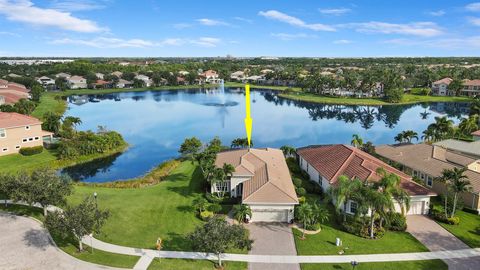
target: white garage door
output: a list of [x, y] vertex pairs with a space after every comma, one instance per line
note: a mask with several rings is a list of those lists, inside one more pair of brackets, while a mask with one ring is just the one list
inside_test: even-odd
[[424, 206], [424, 202], [422, 201], [415, 201], [411, 202], [410, 208], [407, 214], [408, 215], [422, 215], [423, 213]]
[[252, 217], [251, 221], [256, 222], [288, 222], [288, 210], [280, 210], [266, 209], [264, 210], [253, 210], [252, 213]]

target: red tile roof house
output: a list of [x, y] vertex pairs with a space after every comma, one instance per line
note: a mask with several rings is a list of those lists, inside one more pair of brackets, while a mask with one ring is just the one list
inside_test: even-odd
[[240, 197], [243, 204], [249, 205], [253, 213], [249, 221], [256, 222], [292, 222], [294, 215], [294, 206], [298, 204], [298, 200], [286, 161], [282, 151], [278, 149], [267, 148], [265, 149], [247, 149], [231, 150], [218, 153], [216, 159], [215, 166], [221, 167], [225, 164], [230, 164], [235, 167], [235, 171], [230, 179], [222, 183], [211, 185], [212, 194], [220, 189], [229, 192], [231, 197]]
[[475, 96], [480, 96], [480, 80], [478, 79], [476, 80], [464, 80], [463, 83], [463, 89], [461, 90], [461, 94], [464, 95], [472, 97]]
[[448, 85], [454, 80], [452, 79], [447, 77], [440, 80], [436, 81], [432, 83], [432, 94], [434, 95], [443, 96], [452, 95], [452, 93], [450, 93], [448, 89]]
[[30, 97], [30, 93], [29, 95], [30, 90], [28, 89], [23, 85], [15, 83], [0, 79], [0, 94], [3, 98], [3, 103], [6, 104], [13, 104], [17, 102], [21, 99], [29, 99]]
[[218, 73], [214, 70], [208, 70], [200, 74], [200, 77], [202, 77], [206, 83], [215, 84], [217, 84], [221, 82], [221, 80], [219, 77]]
[[[431, 196], [438, 195], [412, 180], [412, 177], [392, 167], [378, 159], [354, 147], [340, 144], [336, 145], [327, 145], [309, 146], [297, 149], [297, 154], [301, 168], [309, 174], [311, 180], [319, 184], [325, 192], [332, 186], [335, 186], [339, 176], [345, 175], [351, 178], [357, 178], [361, 180], [378, 181], [382, 178], [376, 172], [378, 168], [384, 168], [387, 172], [397, 174], [401, 180], [400, 186], [410, 195], [411, 205], [407, 215], [415, 215], [428, 214]], [[347, 213], [352, 214], [357, 210], [357, 204], [353, 201], [348, 201], [345, 208]], [[401, 212], [399, 204], [395, 203], [395, 208], [397, 212]]]

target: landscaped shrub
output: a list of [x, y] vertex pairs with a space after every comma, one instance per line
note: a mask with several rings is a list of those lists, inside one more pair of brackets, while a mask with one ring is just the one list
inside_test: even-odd
[[299, 178], [295, 177], [292, 179], [293, 181], [294, 186], [298, 188], [302, 187], [302, 180]]
[[286, 162], [289, 169], [292, 174], [297, 174], [297, 175], [301, 174], [301, 169], [296, 159], [292, 157], [290, 157], [286, 159]]
[[359, 222], [354, 221], [350, 222], [347, 221], [342, 223], [343, 228], [345, 231], [355, 235], [360, 235], [360, 231], [362, 230], [363, 226], [364, 225]]
[[41, 146], [29, 147], [25, 147], [20, 149], [19, 152], [21, 155], [26, 156], [30, 156], [42, 153], [44, 148], [40, 145]]
[[[379, 239], [383, 237], [385, 233], [385, 229], [378, 226], [378, 224], [374, 224], [373, 231], [374, 231], [373, 235], [374, 239]], [[360, 235], [361, 237], [371, 239], [370, 234], [370, 226], [371, 225], [367, 224], [366, 225], [362, 227], [360, 231]]]
[[306, 171], [302, 170], [301, 171], [301, 175], [303, 179], [308, 180], [310, 179], [310, 177], [308, 173]]
[[215, 213], [218, 213], [222, 211], [222, 206], [219, 204], [212, 204], [207, 207], [208, 211]]
[[306, 197], [305, 196], [302, 196], [298, 197], [298, 200], [300, 204], [302, 204], [306, 202]]
[[456, 216], [452, 217], [447, 218], [447, 223], [451, 225], [458, 225], [460, 222], [460, 217]]
[[298, 196], [305, 196], [307, 192], [306, 192], [305, 188], [299, 187], [301, 188], [296, 188], [296, 192]]
[[99, 153], [103, 153], [114, 150], [126, 145], [126, 143], [123, 138], [120, 134], [114, 131], [104, 132], [100, 133], [96, 133], [89, 131], [83, 132], [83, 131], [75, 134], [74, 138], [67, 140], [62, 140], [59, 144], [58, 150], [58, 154], [61, 159], [72, 159], [79, 156], [95, 154]]
[[200, 214], [200, 218], [204, 221], [208, 221], [210, 219], [214, 216], [214, 213], [210, 211], [202, 211]]
[[321, 226], [321, 224], [319, 223], [316, 223], [312, 224], [307, 224], [306, 228], [304, 229], [311, 231], [315, 231], [320, 230]]
[[240, 198], [238, 198], [230, 197], [227, 193], [225, 197], [221, 198], [217, 197], [217, 196], [210, 193], [206, 193], [205, 197], [210, 203], [215, 204], [219, 204], [223, 205], [226, 204], [230, 204], [232, 205], [237, 204], [240, 202]]
[[393, 212], [389, 212], [387, 215], [387, 221], [385, 225], [386, 228], [393, 231], [405, 231], [407, 227], [406, 219], [401, 213]]

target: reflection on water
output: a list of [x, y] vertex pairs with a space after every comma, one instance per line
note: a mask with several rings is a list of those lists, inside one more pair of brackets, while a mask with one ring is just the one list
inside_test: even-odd
[[[80, 117], [83, 123], [79, 128], [83, 130], [90, 129], [94, 130], [99, 125], [119, 131], [131, 146], [126, 152], [105, 161], [97, 161], [87, 165], [72, 167], [64, 170], [75, 179], [100, 182], [132, 178], [143, 174], [164, 160], [177, 157], [179, 146], [185, 138], [195, 136], [203, 141], [207, 141], [217, 135], [227, 146], [234, 138], [245, 137], [244, 123], [245, 111], [243, 90], [238, 88], [171, 91], [151, 91], [69, 97], [68, 115]], [[330, 105], [288, 100], [277, 96], [275, 91], [252, 91], [252, 98], [257, 102], [252, 102], [253, 136], [256, 147], [279, 147], [286, 144], [298, 147], [313, 144], [340, 143], [349, 143], [354, 132], [376, 144], [385, 143], [393, 143], [393, 137], [403, 130], [412, 129], [420, 134], [436, 117], [446, 115], [456, 122], [468, 112], [468, 103], [436, 103], [393, 106], [362, 106]]]

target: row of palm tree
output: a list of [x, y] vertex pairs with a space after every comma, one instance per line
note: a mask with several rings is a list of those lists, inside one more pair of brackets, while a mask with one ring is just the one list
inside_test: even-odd
[[[470, 182], [465, 174], [468, 168], [454, 168], [449, 170], [447, 169], [443, 170], [441, 176], [436, 179], [440, 181], [445, 184], [446, 188], [446, 192], [444, 198], [444, 205], [445, 217], [448, 218], [448, 217], [453, 218], [455, 215], [456, 210], [458, 201], [458, 196], [460, 193], [467, 192], [471, 191], [472, 188]], [[448, 202], [448, 197], [453, 194], [453, 204], [449, 209]]]
[[234, 148], [244, 148], [253, 147], [253, 143], [254, 142], [250, 141], [250, 145], [249, 146], [248, 139], [249, 138], [237, 138], [233, 140], [232, 139], [231, 146], [229, 147]]
[[418, 138], [418, 133], [412, 130], [407, 130], [401, 132], [394, 137], [394, 140], [400, 143], [411, 143], [413, 139], [416, 139], [418, 142], [419, 136]]
[[473, 114], [466, 118], [462, 118], [461, 121], [457, 127], [454, 126], [454, 122], [446, 117], [435, 117], [435, 122], [429, 125], [426, 130], [421, 134], [423, 134], [421, 138], [426, 142], [435, 142], [446, 139], [455, 138], [469, 137], [472, 132], [479, 129], [479, 114]]

